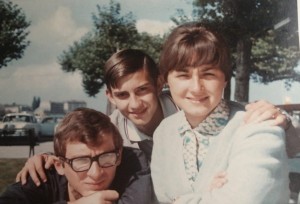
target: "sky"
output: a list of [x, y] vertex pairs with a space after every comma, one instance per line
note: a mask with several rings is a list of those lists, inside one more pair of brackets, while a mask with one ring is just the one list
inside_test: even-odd
[[[11, 0], [21, 8], [22, 8], [27, 18], [31, 23], [29, 29], [30, 33], [28, 39], [32, 42], [26, 49], [23, 58], [9, 63], [8, 66], [0, 69], [0, 104], [9, 104], [14, 103], [27, 105], [31, 105], [34, 96], [39, 96], [42, 101], [52, 101], [61, 102], [69, 100], [83, 100], [87, 102], [87, 106], [105, 112], [106, 104], [105, 90], [104, 88], [94, 97], [90, 97], [85, 93], [81, 83], [82, 79], [80, 73], [64, 73], [57, 62], [57, 58], [62, 52], [92, 29], [92, 14], [97, 12], [96, 5], [108, 5], [109, 0], [88, 0], [84, 1], [80, 0]], [[120, 0], [122, 13], [132, 12], [137, 21], [137, 30], [144, 31], [153, 34], [163, 34], [173, 25], [170, 19], [171, 16], [175, 14], [177, 8], [182, 8], [188, 13], [191, 9], [191, 0]], [[249, 97], [250, 101], [261, 99], [267, 100], [275, 104], [281, 104], [287, 100], [291, 103], [300, 103], [300, 83], [293, 83], [291, 90], [286, 90], [284, 86], [284, 82], [275, 82], [265, 85], [251, 83]]]

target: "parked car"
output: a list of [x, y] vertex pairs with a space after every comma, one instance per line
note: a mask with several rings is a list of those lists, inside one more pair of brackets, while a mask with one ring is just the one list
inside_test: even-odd
[[34, 115], [29, 113], [9, 113], [11, 114], [6, 114], [3, 118], [1, 123], [0, 124], [0, 136], [28, 136], [30, 130], [33, 130], [36, 138], [37, 137], [38, 138], [40, 134], [40, 126], [36, 119]]
[[43, 118], [40, 123], [41, 136], [51, 136], [51, 138], [54, 134], [56, 125], [63, 119], [64, 115], [51, 115]]

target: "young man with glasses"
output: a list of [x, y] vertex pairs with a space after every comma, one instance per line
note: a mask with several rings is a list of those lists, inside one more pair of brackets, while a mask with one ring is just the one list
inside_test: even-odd
[[152, 203], [152, 197], [153, 193], [148, 163], [146, 158], [140, 150], [127, 147], [123, 147], [123, 140], [118, 130], [111, 122], [109, 117], [97, 111], [86, 108], [80, 108], [66, 115], [54, 136], [54, 150], [56, 158], [54, 162], [54, 168], [46, 170], [47, 178], [47, 182], [37, 187], [31, 179], [24, 185], [16, 183], [8, 187], [6, 191], [0, 196], [0, 203], [21, 204], [29, 203], [33, 204], [38, 203], [57, 203], [55, 204], [72, 203], [76, 204], [85, 203], [134, 203], [141, 204]]

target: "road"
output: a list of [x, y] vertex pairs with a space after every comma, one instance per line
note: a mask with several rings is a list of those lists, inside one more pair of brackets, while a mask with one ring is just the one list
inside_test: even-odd
[[[28, 158], [29, 154], [29, 146], [0, 146], [0, 158]], [[35, 147], [34, 149], [36, 154], [47, 152], [53, 152], [53, 142], [51, 141], [47, 141], [49, 142], [43, 142], [36, 146]]]

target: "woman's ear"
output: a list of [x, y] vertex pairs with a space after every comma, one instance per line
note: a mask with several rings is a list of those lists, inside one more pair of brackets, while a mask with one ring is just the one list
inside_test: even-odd
[[111, 103], [114, 105], [116, 105], [116, 104], [111, 91], [108, 89], [106, 89], [106, 95], [110, 102]]
[[66, 174], [64, 172], [64, 164], [62, 160], [58, 158], [54, 159], [54, 166], [56, 170], [58, 173], [58, 174], [62, 175]]

